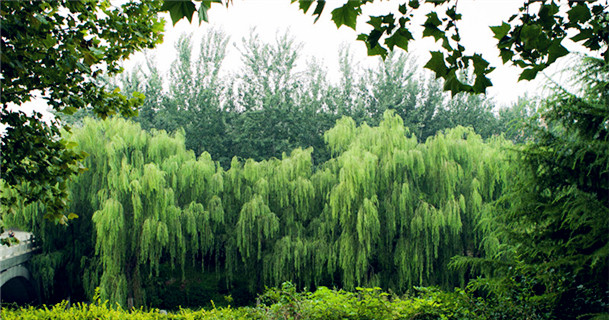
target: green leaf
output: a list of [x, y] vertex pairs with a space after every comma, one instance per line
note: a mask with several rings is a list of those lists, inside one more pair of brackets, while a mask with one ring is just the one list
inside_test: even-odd
[[437, 28], [432, 26], [426, 26], [423, 32], [423, 37], [429, 37], [431, 36], [437, 41], [444, 38], [445, 37], [445, 33]]
[[69, 106], [71, 107], [66, 107], [62, 110], [62, 114], [63, 113], [67, 115], [71, 115], [74, 114], [77, 110], [77, 108], [73, 107]]
[[370, 33], [368, 36], [367, 40], [371, 48], [373, 48], [379, 45], [378, 42], [383, 33], [382, 31], [375, 29], [373, 31], [372, 29]]
[[593, 30], [591, 28], [588, 28], [580, 30], [580, 33], [570, 38], [572, 41], [577, 42], [581, 41], [586, 40], [594, 36]]
[[36, 14], [34, 17], [42, 24], [49, 24], [48, 20], [46, 19], [44, 15]]
[[366, 42], [365, 43], [367, 48], [367, 54], [370, 56], [375, 56], [380, 55], [384, 60], [386, 56], [387, 56], [388, 52], [386, 48], [382, 47], [377, 41], [375, 45], [371, 44], [371, 42], [369, 38], [370, 36], [365, 34], [361, 34], [357, 36], [357, 40]]
[[105, 51], [100, 49], [96, 47], [90, 47], [90, 50], [94, 57], [96, 57], [98, 59], [102, 59], [104, 57], [105, 53]]
[[383, 16], [370, 16], [370, 20], [367, 23], [373, 27], [375, 29], [381, 29], [381, 26], [383, 22]]
[[385, 43], [392, 51], [395, 45], [396, 46], [408, 52], [408, 45], [411, 39], [413, 41], [413, 36], [410, 31], [404, 28], [399, 28], [393, 35], [389, 37], [385, 40]]
[[535, 68], [528, 68], [524, 70], [523, 71], [518, 80], [518, 81], [525, 80], [531, 80], [535, 78], [538, 72], [539, 71]]
[[346, 4], [332, 11], [332, 19], [335, 23], [338, 29], [341, 25], [345, 25], [355, 30], [356, 26], [356, 21], [358, 16], [361, 12], [361, 8], [358, 6], [354, 6], [351, 1], [346, 3]]
[[504, 22], [499, 26], [491, 26], [490, 28], [492, 32], [493, 32], [495, 36], [493, 37], [499, 40], [503, 39], [509, 32], [511, 28], [511, 27], [508, 23]]
[[187, 18], [190, 23], [193, 15], [196, 10], [195, 6], [193, 2], [189, 0], [179, 0], [171, 1], [165, 0], [160, 10], [169, 12], [174, 26], [177, 22], [183, 18]]
[[315, 15], [317, 16], [314, 22], [317, 22], [321, 16], [321, 12], [322, 13], [325, 6], [326, 1], [324, 0], [318, 0], [317, 3], [316, 7], [313, 13], [314, 17]]
[[[308, 11], [313, 2], [314, 1], [308, 0], [300, 0], [299, 3], [299, 8], [305, 13]], [[292, 3], [296, 1], [297, 0], [292, 0]]]
[[513, 51], [508, 49], [503, 48], [501, 49], [500, 50], [500, 55], [504, 64], [511, 60], [514, 55], [514, 53]]
[[487, 61], [479, 54], [474, 54], [472, 58], [474, 68], [474, 72], [477, 76], [478, 75], [484, 74], [487, 70], [488, 66], [490, 65], [488, 61]]
[[539, 23], [545, 28], [551, 28], [551, 27], [554, 23], [554, 16], [558, 11], [558, 7], [555, 3], [551, 2], [553, 3], [542, 5], [539, 12]]
[[75, 219], [79, 217], [77, 214], [73, 213], [69, 213], [67, 217], [70, 220]]
[[[95, 58], [90, 52], [91, 51], [86, 51], [82, 54], [84, 54], [84, 63], [89, 66], [94, 64], [96, 63], [98, 59]], [[83, 71], [87, 71], [87, 67], [78, 63], [77, 62], [77, 66]]]
[[534, 24], [526, 24], [522, 27], [520, 37], [521, 35], [521, 39], [526, 49], [535, 48], [540, 41], [541, 31], [541, 26]]
[[440, 26], [442, 23], [440, 19], [438, 17], [436, 12], [432, 12], [426, 15], [427, 19], [425, 23], [425, 25], [430, 25], [436, 27]]
[[65, 146], [65, 147], [69, 149], [72, 148], [76, 147], [79, 145], [76, 142], [72, 141], [68, 141]]
[[54, 46], [57, 42], [57, 41], [51, 34], [47, 34], [46, 38], [42, 40], [42, 42], [46, 48], [50, 48]]
[[208, 20], [208, 16], [207, 11], [210, 9], [202, 3], [202, 4], [199, 8], [198, 12], [199, 24], [204, 21], [205, 22], [209, 22]]
[[426, 68], [435, 72], [436, 74], [436, 78], [440, 77], [444, 78], [448, 72], [448, 68], [446, 66], [443, 53], [435, 51], [436, 52], [430, 52], [432, 57], [430, 59], [425, 65], [424, 68]]
[[563, 45], [562, 47], [561, 40], [563, 39], [555, 39], [552, 43], [548, 49], [548, 59], [547, 63], [550, 64], [554, 62], [559, 58], [564, 56], [568, 54], [569, 52]]
[[443, 38], [442, 44], [442, 48], [446, 49], [449, 52], [454, 51], [450, 44], [449, 40], [447, 38]]
[[492, 83], [490, 79], [485, 75], [487, 74], [477, 74], [476, 77], [473, 87], [473, 90], [475, 94], [487, 93], [486, 92], [486, 88], [491, 87]]
[[462, 92], [464, 91], [462, 87], [463, 87], [463, 84], [461, 83], [456, 75], [456, 73], [453, 69], [445, 78], [444, 86], [444, 90], [447, 91], [451, 91], [451, 95], [454, 97], [457, 93]]
[[462, 18], [462, 14], [458, 14], [456, 11], [456, 6], [448, 9], [446, 11], [447, 16], [453, 20], [461, 20]]
[[512, 60], [514, 61], [512, 62], [517, 66], [521, 68], [525, 68], [531, 65], [531, 64], [521, 59]]
[[423, 26], [424, 26], [423, 37], [427, 37], [431, 36], [434, 37], [435, 41], [445, 38], [445, 32], [438, 29], [438, 26], [442, 24], [435, 12], [430, 12], [432, 13], [427, 14], [427, 19]]
[[406, 4], [401, 4], [400, 6], [399, 4], [399, 8], [398, 10], [401, 14], [405, 15], [407, 13], [407, 9]]
[[377, 45], [373, 47], [370, 47], [368, 44], [367, 48], [367, 52], [368, 56], [377, 56], [377, 55], [381, 56], [382, 59], [385, 59], [388, 53], [387, 49], [379, 45]]

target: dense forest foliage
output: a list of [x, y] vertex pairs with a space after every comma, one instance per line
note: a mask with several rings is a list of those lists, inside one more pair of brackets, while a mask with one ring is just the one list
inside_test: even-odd
[[351, 118], [342, 118], [324, 137], [334, 157], [314, 170], [310, 149], [296, 149], [281, 159], [234, 161], [226, 171], [206, 153], [197, 157], [193, 151], [186, 149], [182, 131], [171, 135], [163, 131], [145, 132], [139, 125], [117, 118], [104, 121], [85, 120], [84, 127], [75, 129], [70, 139], [89, 155], [85, 161], [88, 171], [75, 178], [71, 191], [71, 210], [80, 216], [65, 231], [43, 222], [44, 209], [36, 205], [25, 207], [18, 218], [29, 221], [34, 232], [39, 234], [48, 254], [39, 257], [49, 280], [63, 268], [82, 275], [73, 279], [73, 291], [84, 290], [91, 297], [95, 287], [100, 286], [102, 297], [125, 304], [127, 297], [133, 297], [138, 305], [145, 302], [142, 285], [147, 278], [158, 274], [160, 265], [164, 262], [181, 269], [193, 263], [211, 272], [221, 272], [229, 286], [236, 274], [246, 274], [252, 292], [290, 280], [300, 285], [312, 287], [322, 284], [335, 284], [348, 289], [358, 286], [381, 286], [401, 293], [414, 285], [441, 285], [447, 288], [466, 283], [465, 273], [448, 271], [447, 264], [453, 255], [483, 256], [497, 249], [493, 243], [484, 240], [487, 234], [475, 225], [490, 216], [489, 204], [500, 196], [508, 176], [507, 155], [501, 149], [510, 144], [499, 137], [485, 142], [470, 129], [459, 127], [437, 135], [420, 144], [406, 129], [400, 117], [388, 111], [378, 127], [357, 126]]
[[[31, 263], [46, 296], [97, 302], [93, 306], [80, 305], [72, 312], [121, 312], [108, 310], [104, 300], [120, 306], [175, 307], [182, 305], [199, 305], [212, 296], [202, 287], [228, 302], [248, 303], [267, 286], [284, 286], [262, 296], [262, 304], [252, 309], [213, 309], [208, 317], [293, 318], [340, 318], [369, 319], [376, 315], [384, 318], [515, 319], [590, 318], [607, 312], [609, 238], [609, 114], [607, 64], [602, 59], [578, 58], [577, 81], [570, 86], [554, 88], [554, 94], [538, 103], [525, 100], [510, 108], [499, 110], [485, 97], [460, 94], [452, 98], [442, 93], [442, 83], [418, 74], [409, 56], [393, 54], [373, 69], [355, 70], [347, 49], [340, 53], [342, 77], [337, 85], [326, 79], [323, 66], [311, 61], [303, 71], [297, 69], [298, 45], [287, 36], [280, 36], [275, 44], [261, 43], [254, 34], [242, 43], [243, 68], [229, 77], [219, 72], [229, 43], [221, 32], [214, 32], [203, 38], [198, 57], [193, 58], [190, 37], [183, 37], [177, 44], [178, 56], [167, 79], [151, 64], [112, 82], [127, 92], [142, 91], [147, 97], [139, 116], [132, 120], [116, 117], [100, 121], [85, 117], [86, 110], [65, 118], [74, 128], [63, 136], [76, 144], [75, 151], [89, 154], [82, 163], [89, 170], [73, 178], [69, 188], [69, 209], [79, 217], [62, 227], [42, 218], [48, 211], [41, 203], [21, 203], [14, 214], [3, 216], [4, 223], [35, 232], [44, 249]], [[205, 317], [205, 310], [199, 314], [171, 314], [174, 318]], [[23, 315], [42, 316], [43, 310], [23, 310]], [[178, 294], [185, 299], [169, 305], [169, 296]], [[144, 312], [132, 311], [133, 318], [148, 316]], [[295, 288], [311, 288], [313, 292], [297, 293]], [[333, 286], [358, 293], [328, 290]], [[17, 192], [4, 186], [4, 195]]]

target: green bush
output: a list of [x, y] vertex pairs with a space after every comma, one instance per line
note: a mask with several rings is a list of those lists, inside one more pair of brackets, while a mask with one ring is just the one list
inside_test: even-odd
[[233, 308], [229, 306], [218, 308], [212, 303], [212, 308], [198, 310], [180, 309], [176, 312], [165, 313], [157, 309], [146, 310], [140, 309], [125, 310], [119, 304], [111, 305], [108, 301], [102, 302], [98, 294], [91, 304], [78, 303], [70, 307], [66, 301], [51, 307], [44, 306], [40, 307], [4, 308], [1, 313], [2, 319], [97, 319], [101, 320], [120, 319], [132, 320], [145, 319], [178, 319], [182, 320], [209, 319], [256, 319], [265, 320], [282, 319], [321, 320], [346, 319], [361, 320], [384, 319], [410, 319], [414, 320], [433, 319], [479, 319], [469, 309], [463, 292], [446, 293], [437, 289], [419, 288], [416, 296], [399, 297], [393, 294], [384, 292], [379, 288], [359, 288], [354, 292], [319, 287], [315, 292], [298, 292], [292, 283], [286, 282], [279, 288], [268, 289], [259, 299], [260, 303], [254, 307]]
[[[71, 306], [65, 301], [54, 306], [11, 308], [2, 308], [1, 319], [59, 319], [110, 320], [114, 319], [137, 320], [142, 319], [185, 320], [238, 319], [278, 320], [469, 320], [522, 319], [548, 319], [548, 313], [540, 313], [536, 303], [530, 299], [534, 295], [526, 293], [532, 284], [524, 279], [514, 279], [514, 290], [511, 295], [489, 295], [482, 297], [475, 297], [472, 292], [480, 293], [481, 289], [470, 286], [468, 290], [457, 289], [453, 292], [448, 292], [435, 288], [416, 287], [415, 291], [403, 296], [398, 296], [392, 293], [383, 292], [380, 288], [357, 288], [355, 292], [320, 287], [313, 292], [305, 290], [300, 293], [291, 282], [286, 282], [279, 288], [270, 288], [258, 298], [259, 303], [254, 307], [216, 307], [212, 301], [211, 308], [198, 310], [184, 309], [166, 313], [156, 309], [145, 310], [141, 308], [126, 310], [117, 304], [113, 305], [107, 301], [102, 302], [98, 295], [92, 304], [79, 303]], [[603, 319], [601, 314], [596, 319]]]
[[283, 284], [280, 289], [268, 289], [260, 298], [261, 304], [255, 308], [258, 315], [266, 319], [299, 319], [340, 320], [345, 319], [362, 320], [385, 319], [410, 319], [414, 320], [433, 319], [484, 319], [473, 311], [476, 307], [475, 300], [463, 291], [445, 292], [435, 288], [417, 288], [416, 295], [400, 297], [394, 294], [384, 292], [379, 288], [356, 288], [355, 292], [320, 287], [314, 292], [297, 292], [295, 286], [288, 282]]
[[15, 319], [25, 320], [36, 319], [71, 320], [115, 320], [135, 320], [152, 319], [183, 320], [232, 319], [251, 319], [247, 309], [236, 309], [229, 307], [216, 308], [212, 303], [213, 308], [209, 310], [202, 309], [195, 311], [188, 309], [180, 309], [176, 312], [172, 312], [168, 313], [157, 309], [144, 310], [143, 308], [126, 310], [122, 308], [118, 303], [111, 305], [107, 300], [102, 302], [100, 298], [100, 291], [97, 287], [93, 303], [77, 303], [71, 306], [66, 300], [51, 307], [44, 305], [38, 309], [31, 306], [18, 308], [2, 308], [0, 315], [0, 319], [8, 320]]

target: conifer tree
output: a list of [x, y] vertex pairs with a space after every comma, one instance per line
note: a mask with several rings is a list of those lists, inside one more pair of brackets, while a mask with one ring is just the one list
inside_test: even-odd
[[510, 187], [504, 199], [505, 209], [499, 217], [500, 226], [505, 242], [514, 253], [508, 261], [517, 268], [520, 276], [538, 282], [536, 294], [540, 309], [548, 308], [554, 317], [574, 318], [593, 313], [607, 312], [609, 285], [607, 270], [609, 265], [609, 180], [609, 69], [607, 62], [596, 58], [583, 57], [575, 69], [577, 76], [575, 82], [569, 87], [555, 87], [555, 95], [546, 101], [540, 115], [544, 125], [535, 128], [535, 141], [524, 146], [521, 151], [520, 172], [515, 184]]

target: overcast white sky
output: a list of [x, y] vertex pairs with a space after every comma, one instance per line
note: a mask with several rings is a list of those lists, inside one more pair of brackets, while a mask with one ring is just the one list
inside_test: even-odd
[[[243, 37], [247, 36], [252, 28], [256, 28], [262, 40], [273, 42], [277, 34], [288, 30], [298, 41], [304, 44], [301, 54], [303, 64], [313, 56], [327, 67], [330, 79], [336, 79], [338, 74], [338, 51], [340, 46], [346, 44], [350, 46], [356, 61], [360, 66], [372, 66], [378, 63], [378, 57], [367, 57], [364, 43], [356, 40], [357, 34], [368, 31], [369, 27], [366, 23], [369, 15], [385, 14], [390, 11], [397, 11], [398, 6], [402, 1], [377, 1], [373, 4], [368, 4], [363, 7], [363, 14], [358, 21], [357, 32], [343, 25], [339, 30], [330, 19], [332, 9], [343, 4], [345, 0], [328, 0], [323, 16], [315, 23], [311, 14], [313, 7], [307, 16], [299, 10], [297, 3], [290, 4], [289, 0], [235, 0], [228, 8], [215, 3], [209, 13], [210, 23], [199, 24], [195, 16], [192, 23], [184, 19], [173, 26], [167, 14], [165, 42], [155, 50], [158, 65], [162, 71], [168, 72], [170, 63], [175, 56], [173, 45], [181, 33], [192, 33], [195, 40], [212, 28], [218, 28], [226, 32], [231, 38], [230, 53], [224, 64], [228, 69], [237, 69], [240, 64], [239, 54], [233, 45], [239, 45]], [[507, 104], [514, 101], [526, 92], [535, 95], [539, 89], [538, 83], [517, 82], [520, 70], [502, 65], [489, 26], [499, 25], [517, 11], [524, 0], [459, 0], [458, 11], [464, 15], [459, 27], [464, 46], [482, 54], [493, 65], [499, 68], [490, 74], [494, 87], [487, 92], [500, 104]], [[436, 50], [440, 47], [430, 38], [415, 41], [410, 46], [411, 52], [418, 58], [418, 62], [422, 65], [429, 59], [429, 50]], [[142, 54], [137, 54], [126, 64], [127, 68], [144, 58]], [[419, 19], [412, 24], [418, 27], [424, 22], [424, 12], [418, 12]], [[415, 34], [415, 38], [421, 37], [421, 29]]]

